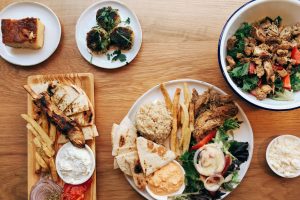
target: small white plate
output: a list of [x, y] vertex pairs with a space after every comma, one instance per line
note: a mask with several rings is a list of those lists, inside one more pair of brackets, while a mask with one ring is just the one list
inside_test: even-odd
[[[249, 155], [248, 159], [245, 163], [241, 164], [239, 173], [239, 180], [242, 181], [250, 165], [253, 153], [253, 148], [254, 144], [253, 133], [250, 123], [246, 115], [240, 106], [236, 104], [239, 111], [237, 115], [238, 119], [244, 122], [240, 126], [240, 128], [234, 131], [234, 139], [238, 141], [245, 142], [249, 143], [248, 151], [249, 149]], [[183, 83], [187, 83], [190, 91], [194, 88], [201, 94], [208, 89], [211, 88], [221, 94], [226, 94], [225, 92], [218, 88], [208, 83], [201, 81], [189, 79], [183, 79], [177, 80], [170, 81], [166, 83], [166, 87], [171, 97], [173, 97], [175, 92], [176, 88], [183, 88]], [[142, 105], [152, 102], [157, 100], [164, 101], [164, 97], [161, 93], [159, 85], [156, 85], [141, 96], [133, 105], [129, 111], [127, 115], [131, 121], [135, 121], [135, 117], [137, 112]], [[147, 191], [143, 191], [137, 188], [134, 183], [132, 177], [125, 175], [125, 177], [131, 186], [141, 195], [145, 198], [151, 200], [155, 200]], [[227, 192], [220, 198], [222, 199], [231, 193]], [[183, 100], [183, 95], [180, 96], [181, 100]]]
[[[35, 65], [40, 63], [44, 61], [52, 55], [58, 46], [60, 41], [61, 35], [61, 26], [58, 18], [52, 10], [46, 6], [42, 4], [34, 2], [17, 2], [9, 5], [2, 10], [0, 14], [0, 19], [20, 19], [30, 17], [40, 18], [41, 22], [45, 25], [44, 38], [44, 44], [42, 48], [37, 50], [31, 49], [13, 48], [5, 45], [1, 41], [0, 46], [0, 54], [2, 58], [11, 63], [16, 65], [27, 66]], [[0, 31], [0, 38], [2, 38], [2, 34]]]
[[[111, 69], [118, 68], [124, 66], [129, 63], [135, 58], [139, 51], [141, 47], [142, 41], [142, 31], [141, 26], [137, 17], [133, 11], [129, 9], [126, 5], [120, 2], [116, 1], [102, 1], [94, 4], [89, 7], [82, 13], [77, 22], [76, 27], [76, 40], [77, 46], [81, 54], [87, 61], [96, 66], [102, 68]], [[122, 50], [122, 53], [126, 55], [127, 59], [127, 62], [114, 61], [108, 60], [106, 54], [98, 54], [100, 55], [94, 54], [92, 55], [89, 51], [87, 47], [86, 40], [86, 34], [90, 31], [92, 27], [97, 25], [96, 20], [96, 14], [97, 10], [103, 7], [108, 7], [106, 6], [110, 6], [114, 9], [118, 9], [120, 17], [121, 17], [121, 21], [125, 21], [129, 16], [130, 20], [130, 24], [124, 24], [123, 22], [119, 25], [126, 26], [130, 26], [134, 33], [134, 41], [132, 49], [125, 51]], [[111, 54], [114, 50], [113, 49], [106, 52]]]

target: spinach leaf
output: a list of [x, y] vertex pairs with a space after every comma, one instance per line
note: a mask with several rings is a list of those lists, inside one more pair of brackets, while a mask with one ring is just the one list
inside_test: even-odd
[[194, 162], [193, 162], [195, 151], [190, 152], [186, 151], [180, 158], [181, 162], [182, 160], [182, 165], [185, 171], [185, 181], [186, 185], [184, 193], [199, 192], [200, 190], [204, 188], [203, 182], [201, 181], [199, 177], [199, 173], [197, 171], [194, 166]]
[[229, 73], [230, 76], [236, 78], [240, 78], [244, 76], [248, 75], [249, 65], [249, 63], [245, 63], [245, 64], [238, 63], [236, 67], [232, 70]]
[[245, 76], [243, 79], [243, 85], [242, 90], [246, 91], [247, 92], [252, 90], [257, 87], [258, 82], [259, 80], [257, 76]]
[[240, 142], [233, 140], [229, 142], [230, 144], [230, 146], [228, 150], [232, 155], [240, 161], [243, 162], [247, 161], [248, 157], [249, 157], [249, 153], [248, 149], [249, 143], [247, 142]]

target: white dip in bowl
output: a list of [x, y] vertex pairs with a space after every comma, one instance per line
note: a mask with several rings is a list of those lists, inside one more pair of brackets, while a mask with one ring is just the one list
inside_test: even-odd
[[297, 137], [292, 135], [282, 135], [278, 137], [277, 137], [271, 141], [267, 148], [266, 155], [267, 162], [270, 168], [278, 175], [287, 178], [292, 178], [296, 177], [300, 175], [300, 138]]
[[94, 155], [92, 151], [87, 144], [86, 146], [85, 144], [85, 148], [80, 148], [76, 147], [69, 142], [62, 146], [59, 150], [56, 157], [56, 166], [58, 174], [64, 182], [75, 185], [83, 183], [89, 179], [92, 175], [94, 171], [95, 167], [95, 160]]

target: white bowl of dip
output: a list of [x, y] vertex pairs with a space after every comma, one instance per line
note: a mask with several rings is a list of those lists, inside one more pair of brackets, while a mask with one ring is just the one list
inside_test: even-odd
[[269, 144], [266, 151], [266, 159], [269, 166], [272, 170], [273, 172], [282, 177], [287, 178], [294, 178], [300, 175], [300, 138], [292, 135], [282, 135], [273, 139]]
[[164, 195], [160, 195], [156, 194], [152, 191], [148, 185], [146, 186], [146, 190], [150, 195], [151, 196], [155, 199], [158, 200], [167, 200], [168, 198], [168, 197], [182, 194], [185, 188], [185, 172], [183, 168], [178, 162], [174, 160], [173, 163], [179, 167], [182, 172], [183, 178], [183, 183], [179, 189], [175, 192], [168, 194]]
[[56, 164], [57, 172], [60, 177], [64, 182], [69, 184], [76, 185], [86, 182], [92, 175], [95, 169], [95, 158], [93, 152], [88, 145], [85, 145], [85, 148], [81, 148], [75, 147], [71, 142], [67, 142], [69, 143], [64, 144], [59, 150], [56, 157]]

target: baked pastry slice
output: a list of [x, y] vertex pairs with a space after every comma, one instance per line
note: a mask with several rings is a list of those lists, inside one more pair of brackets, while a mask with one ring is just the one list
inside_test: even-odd
[[40, 19], [36, 18], [26, 18], [22, 19], [2, 19], [1, 24], [2, 37], [2, 41], [5, 45], [17, 48], [24, 48], [39, 49], [43, 47], [44, 41], [44, 26]]

